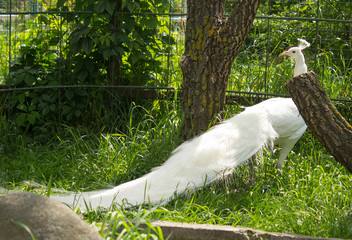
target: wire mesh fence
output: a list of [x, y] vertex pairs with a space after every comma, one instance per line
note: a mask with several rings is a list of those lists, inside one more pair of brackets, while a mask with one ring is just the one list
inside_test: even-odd
[[[82, 115], [83, 108], [76, 105], [87, 105], [87, 102], [73, 101], [75, 96], [82, 97], [90, 94], [86, 91], [101, 89], [125, 89], [133, 87], [161, 90], [171, 90], [182, 86], [182, 73], [178, 64], [183, 53], [186, 18], [186, 2], [181, 0], [155, 1], [164, 5], [154, 5], [149, 1], [139, 1], [139, 6], [133, 1], [124, 1], [122, 6], [109, 5], [112, 1], [97, 1], [93, 7], [78, 1], [24, 0], [0, 0], [0, 88], [3, 113], [8, 106], [16, 105], [15, 109], [21, 109], [28, 114], [30, 106], [35, 104], [40, 116], [56, 111], [61, 112], [60, 116], [70, 112], [77, 116]], [[352, 2], [348, 0], [267, 0], [261, 2], [253, 27], [234, 63], [228, 86], [229, 94], [252, 96], [287, 96], [284, 84], [293, 75], [293, 62], [278, 55], [287, 48], [297, 43], [297, 38], [305, 38], [312, 46], [304, 51], [309, 70], [314, 70], [331, 98], [346, 102], [351, 101], [352, 57]], [[227, 0], [226, 5], [226, 15], [231, 13], [233, 1]], [[29, 97], [36, 100], [29, 104], [24, 101]], [[106, 17], [110, 12], [115, 11], [115, 17]]]

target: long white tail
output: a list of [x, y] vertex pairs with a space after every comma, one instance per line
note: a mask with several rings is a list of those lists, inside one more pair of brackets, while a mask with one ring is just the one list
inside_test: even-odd
[[225, 121], [199, 136], [184, 143], [174, 150], [168, 160], [162, 165], [154, 169], [148, 174], [135, 180], [122, 184], [111, 189], [61, 196], [52, 195], [51, 197], [72, 206], [79, 206], [85, 210], [86, 204], [93, 208], [100, 206], [108, 208], [113, 204], [121, 204], [125, 201], [133, 205], [137, 205], [148, 202], [154, 204], [166, 202], [176, 194], [182, 193], [188, 189], [192, 190], [209, 183], [221, 177], [224, 171], [230, 171], [238, 165], [252, 156], [265, 146], [274, 144], [272, 143], [278, 136], [271, 123], [266, 110], [261, 107], [257, 107], [253, 106], [245, 109], [246, 110], [230, 119]]
[[[294, 145], [300, 138], [307, 128], [292, 99], [273, 98], [247, 108], [241, 113], [197, 137], [184, 143], [175, 149], [167, 161], [161, 166], [152, 170], [149, 174], [137, 179], [120, 185], [112, 189], [81, 193], [64, 196], [50, 196], [72, 206], [80, 206], [83, 210], [88, 205], [93, 208], [100, 206], [108, 208], [113, 204], [122, 204], [124, 200], [130, 204], [137, 205], [147, 202], [154, 203], [165, 203], [176, 194], [181, 193], [188, 189], [195, 189], [211, 182], [221, 177], [223, 172], [229, 173], [238, 165], [245, 161], [265, 146], [280, 143], [282, 148], [278, 162], [278, 167], [282, 167], [285, 159]], [[300, 43], [298, 47], [294, 47], [283, 53], [294, 58], [296, 62], [295, 76], [307, 72], [302, 50], [311, 45], [303, 39], [298, 39]]]

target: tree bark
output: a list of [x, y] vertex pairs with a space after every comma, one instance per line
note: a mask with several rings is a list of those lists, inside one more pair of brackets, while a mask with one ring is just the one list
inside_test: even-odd
[[316, 74], [313, 72], [308, 72], [310, 73], [303, 74], [293, 78], [285, 84], [292, 97], [299, 111], [306, 123], [309, 129], [334, 157], [339, 162], [350, 172], [352, 173], [352, 127], [337, 110], [328, 97], [324, 90], [318, 82]]
[[237, 0], [234, 4], [233, 11], [227, 20], [224, 16], [225, 0], [187, 0], [187, 16], [185, 46], [185, 52], [181, 59], [180, 65], [183, 73], [182, 98], [182, 107], [185, 115], [181, 129], [181, 137], [186, 140], [200, 133], [208, 127], [214, 115], [224, 110], [226, 103], [226, 90], [229, 76], [235, 57], [238, 53], [251, 27], [255, 17], [260, 0]]

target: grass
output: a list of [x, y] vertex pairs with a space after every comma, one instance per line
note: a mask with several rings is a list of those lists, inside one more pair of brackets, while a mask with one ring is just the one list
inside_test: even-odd
[[[150, 216], [150, 211], [146, 211], [139, 207], [137, 214], [135, 223], [127, 219], [124, 213], [120, 211], [111, 212], [107, 214], [102, 222], [101, 226], [101, 230], [100, 232], [103, 237], [107, 239], [113, 238], [120, 239], [157, 239], [164, 240], [163, 235], [160, 227], [156, 227], [152, 225], [150, 220], [147, 220], [149, 214]], [[144, 227], [140, 228], [143, 223], [147, 228]]]
[[[275, 156], [272, 160], [266, 152], [258, 161], [253, 186], [249, 182], [248, 166], [241, 165], [232, 176], [217, 183], [203, 188], [194, 193], [180, 196], [164, 206], [122, 209], [110, 211], [104, 210], [93, 210], [83, 215], [87, 222], [101, 226], [104, 238], [130, 239], [161, 238], [160, 229], [152, 227], [150, 223], [152, 219], [249, 227], [268, 231], [287, 232], [322, 237], [352, 238], [352, 176], [339, 164], [330, 155], [311, 134], [306, 133], [290, 154], [282, 172], [277, 172], [275, 168]], [[45, 195], [56, 189], [75, 191], [86, 191], [113, 186], [140, 177], [165, 161], [172, 150], [182, 142], [178, 137], [180, 118], [177, 106], [170, 107], [162, 102], [156, 102], [152, 107], [132, 107], [123, 126], [101, 130], [61, 126], [57, 134], [39, 136], [24, 134], [0, 116], [0, 186], [9, 189], [16, 189], [40, 193]], [[277, 45], [269, 54], [268, 66], [266, 68], [266, 53], [262, 52], [258, 40], [245, 47], [236, 59], [229, 81], [229, 90], [254, 91], [276, 93], [287, 93], [284, 84], [293, 71], [293, 62], [277, 57], [282, 50]], [[351, 76], [350, 61], [342, 57], [337, 67], [331, 53], [318, 50], [317, 66], [327, 66], [314, 69], [318, 74], [320, 81], [331, 97], [351, 98]], [[177, 41], [175, 52], [166, 63], [169, 68], [168, 76], [170, 86], [180, 87], [181, 72], [178, 63], [183, 51], [184, 42], [180, 33], [185, 29], [181, 24], [178, 30], [172, 33]], [[0, 83], [4, 83], [8, 70], [8, 38], [5, 33], [1, 33], [0, 41], [4, 47], [0, 51]], [[313, 48], [305, 50], [309, 70], [313, 70]], [[150, 227], [145, 230], [138, 229], [143, 221]], [[126, 217], [138, 219], [134, 223], [124, 221]], [[253, 52], [256, 47], [261, 50]], [[11, 47], [12, 51], [19, 48]]]
[[[131, 239], [161, 238], [160, 230], [149, 225], [152, 219], [249, 227], [268, 231], [293, 233], [319, 237], [352, 238], [352, 179], [350, 174], [341, 166], [330, 155], [310, 133], [306, 133], [290, 154], [282, 172], [275, 170], [275, 155], [272, 159], [265, 151], [258, 159], [253, 186], [249, 182], [249, 171], [246, 165], [241, 165], [232, 176], [212, 185], [200, 189], [193, 194], [187, 194], [180, 196], [163, 206], [107, 210], [97, 209], [84, 214], [85, 221], [109, 229], [100, 233], [106, 238]], [[21, 134], [8, 122], [1, 120], [1, 137], [0, 186], [10, 189], [16, 189], [44, 194], [48, 194], [48, 188], [53, 191], [57, 189], [75, 191], [83, 191], [104, 188], [134, 179], [150, 171], [150, 169], [161, 164], [181, 141], [178, 137], [180, 119], [176, 106], [162, 109], [160, 101], [148, 109], [136, 106], [131, 109], [126, 126], [99, 133], [88, 129], [74, 129], [63, 125], [58, 133], [46, 137], [44, 142], [40, 137]], [[150, 226], [147, 230], [138, 230], [141, 221]], [[133, 224], [122, 220], [126, 218], [134, 218], [138, 221]], [[38, 183], [47, 187], [39, 187], [32, 183]]]
[[[253, 52], [256, 46], [254, 45], [242, 50], [236, 59], [230, 76], [228, 88], [229, 90], [253, 92], [261, 92], [277, 94], [289, 94], [284, 84], [293, 76], [294, 61], [288, 57], [278, 56], [284, 50], [281, 45], [275, 47], [268, 55], [268, 63], [264, 61], [266, 56], [264, 52]], [[333, 53], [319, 49], [316, 56], [312, 53], [315, 49], [307, 48], [304, 52], [308, 71], [314, 71], [317, 75], [319, 81], [330, 98], [351, 99], [351, 90], [352, 78], [351, 61], [348, 57], [344, 57], [343, 54], [339, 55], [339, 59], [334, 58]]]

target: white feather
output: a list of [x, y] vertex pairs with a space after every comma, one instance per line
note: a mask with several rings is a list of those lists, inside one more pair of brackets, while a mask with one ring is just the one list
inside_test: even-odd
[[[161, 166], [152, 170], [149, 174], [111, 189], [61, 196], [50, 196], [53, 198], [73, 206], [79, 206], [85, 210], [86, 201], [93, 209], [99, 206], [108, 207], [113, 204], [121, 204], [125, 201], [131, 204], [136, 205], [149, 202], [153, 204], [166, 202], [176, 194], [183, 193], [186, 189], [193, 190], [220, 178], [224, 172], [229, 173], [237, 166], [266, 146], [272, 146], [274, 141], [283, 143], [287, 141], [295, 143], [304, 132], [306, 127], [291, 99], [281, 98], [267, 100], [251, 107], [247, 107], [244, 111], [230, 119], [216, 126], [198, 137], [184, 143], [174, 150], [169, 159]], [[280, 154], [279, 159], [285, 159], [288, 153]]]
[[[273, 98], [247, 108], [242, 112], [230, 119], [218, 125], [201, 135], [182, 144], [174, 150], [169, 158], [164, 164], [142, 177], [107, 190], [101, 190], [60, 196], [54, 195], [50, 197], [63, 202], [71, 206], [78, 206], [85, 210], [87, 205], [93, 208], [100, 206], [108, 208], [113, 204], [122, 204], [126, 201], [131, 204], [136, 205], [148, 202], [154, 204], [167, 202], [176, 194], [182, 193], [188, 189], [193, 190], [220, 178], [224, 172], [229, 173], [237, 166], [265, 147], [274, 144], [281, 144], [281, 150], [278, 162], [278, 167], [282, 167], [289, 152], [305, 131], [307, 127], [291, 98]], [[301, 39], [302, 45], [290, 49], [282, 54], [292, 57], [296, 61], [295, 76], [308, 71], [301, 50], [309, 46], [307, 42]]]
[[298, 48], [300, 48], [302, 50], [310, 46], [310, 42], [309, 44], [306, 40], [298, 38], [299, 43]]
[[298, 47], [293, 47], [286, 51], [281, 54], [282, 55], [290, 56], [290, 57], [294, 59], [295, 63], [294, 74], [294, 76], [298, 76], [299, 75], [307, 72], [307, 67], [305, 61], [304, 54], [303, 56], [302, 50], [310, 46], [310, 45], [307, 41], [302, 39], [297, 39], [299, 40], [299, 44]]

